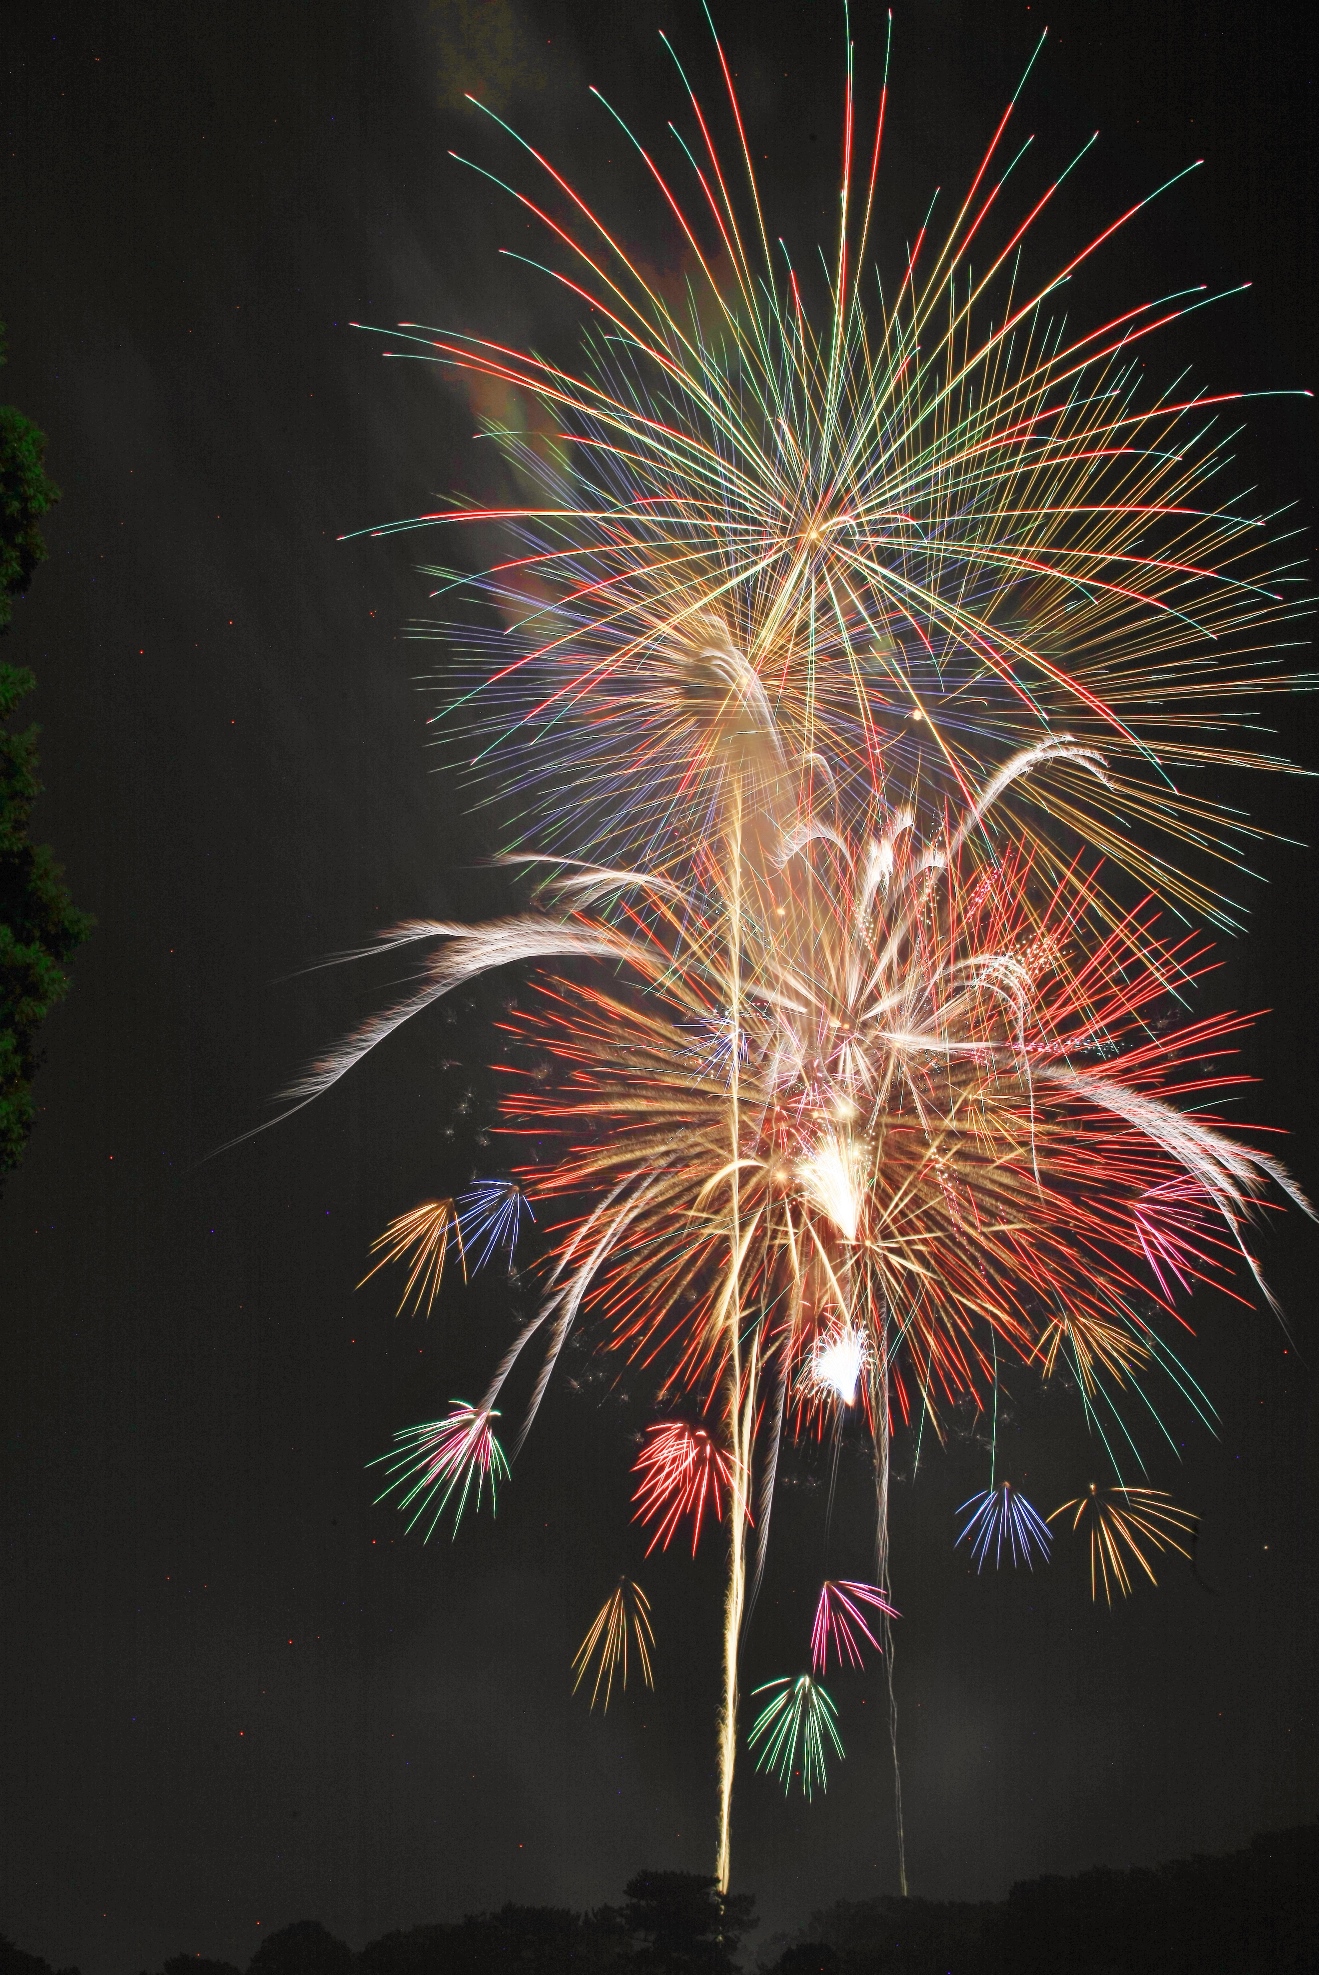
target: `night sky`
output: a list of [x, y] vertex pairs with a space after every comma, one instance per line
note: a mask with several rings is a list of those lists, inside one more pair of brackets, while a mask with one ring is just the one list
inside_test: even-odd
[[[713, 1852], [718, 1546], [641, 1565], [627, 1476], [646, 1393], [576, 1356], [549, 1399], [499, 1511], [423, 1548], [364, 1472], [395, 1430], [476, 1392], [529, 1291], [486, 1278], [427, 1322], [393, 1317], [393, 1283], [355, 1290], [371, 1240], [394, 1214], [488, 1169], [502, 983], [417, 1022], [313, 1110], [217, 1156], [304, 1061], [382, 999], [396, 968], [301, 971], [403, 916], [485, 913], [502, 903], [500, 801], [478, 812], [428, 742], [439, 648], [405, 636], [428, 611], [427, 537], [340, 542], [343, 533], [500, 485], [463, 394], [430, 367], [381, 361], [387, 342], [348, 327], [416, 319], [572, 353], [575, 322], [561, 292], [495, 253], [531, 240], [511, 204], [450, 160], [450, 147], [506, 170], [513, 151], [462, 99], [479, 92], [549, 151], [657, 265], [677, 264], [675, 239], [587, 87], [594, 81], [658, 143], [682, 105], [656, 31], [668, 29], [713, 97], [710, 44], [695, 0], [217, 1], [212, 5], [57, 4], [0, 8], [0, 302], [12, 354], [0, 391], [44, 426], [63, 499], [3, 656], [36, 669], [47, 790], [37, 820], [99, 924], [47, 1034], [37, 1133], [0, 1203], [0, 1772], [0, 1932], [87, 1975], [127, 1975], [183, 1948], [244, 1963], [266, 1932], [310, 1915], [351, 1941], [496, 1903], [612, 1899], [641, 1864], [707, 1869]], [[995, 1896], [1017, 1878], [1234, 1847], [1257, 1830], [1315, 1816], [1317, 1231], [1293, 1212], [1264, 1235], [1264, 1263], [1293, 1324], [1202, 1293], [1184, 1355], [1222, 1415], [1217, 1438], [1169, 1401], [1180, 1464], [1146, 1432], [1152, 1479], [1203, 1515], [1197, 1575], [1178, 1561], [1117, 1611], [1092, 1608], [1079, 1544], [1046, 1571], [976, 1575], [953, 1543], [955, 1506], [983, 1483], [984, 1450], [969, 1416], [893, 1502], [899, 1694], [912, 1889], [936, 1897]], [[1078, 318], [1200, 280], [1255, 286], [1146, 347], [1150, 374], [1223, 388], [1315, 385], [1315, 69], [1297, 5], [1199, 0], [906, 0], [897, 8], [886, 226], [910, 238], [934, 186], [964, 183], [1045, 19], [1053, 30], [1021, 113], [1051, 171], [1097, 126], [1103, 136], [1049, 219], [1039, 252], [1063, 255], [1186, 161], [1207, 163], [1122, 235], [1076, 291]], [[1287, 1129], [1292, 1168], [1317, 1190], [1313, 784], [1256, 778], [1236, 793], [1276, 835], [1228, 885], [1252, 912], [1201, 1004], [1273, 1009], [1247, 1047], [1250, 1115]], [[896, 1887], [878, 1677], [839, 1683], [849, 1753], [826, 1797], [808, 1808], [742, 1768], [734, 1834], [734, 1885], [759, 1892], [766, 1935], [830, 1901]], [[780, 229], [803, 256], [834, 224], [842, 32], [834, 0], [717, 7]], [[745, 1660], [752, 1684], [793, 1666], [820, 1573], [826, 1476], [805, 1463], [776, 1513], [776, 1546]], [[659, 1688], [594, 1717], [570, 1693], [569, 1657], [619, 1569], [635, 1566], [653, 1599]], [[1044, 1508], [1103, 1471], [1073, 1398], [1016, 1376], [1004, 1444]], [[1314, 405], [1289, 398], [1253, 406], [1239, 459], [1260, 506], [1315, 514]], [[837, 1575], [864, 1575], [867, 1483], [845, 1456], [829, 1554]], [[1277, 703], [1284, 750], [1319, 767], [1314, 706]], [[883, 11], [855, 6], [863, 85], [876, 79]]]

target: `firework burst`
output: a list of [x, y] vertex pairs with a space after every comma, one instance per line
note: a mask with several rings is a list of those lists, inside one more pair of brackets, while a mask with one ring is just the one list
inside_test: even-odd
[[[562, 1208], [543, 1267], [541, 1303], [497, 1366], [481, 1408], [492, 1412], [530, 1346], [541, 1351], [520, 1434], [525, 1436], [572, 1330], [589, 1311], [597, 1340], [724, 1413], [730, 1540], [722, 1771], [729, 1792], [753, 1489], [759, 1574], [783, 1441], [829, 1428], [855, 1409], [875, 1438], [882, 1545], [886, 1544], [886, 1471], [893, 1424], [995, 1392], [999, 1360], [1075, 1365], [1087, 1404], [1114, 1404], [1148, 1366], [1195, 1393], [1156, 1324], [1172, 1308], [1147, 1260], [1150, 1195], [1178, 1187], [1180, 1264], [1204, 1279], [1228, 1280], [1234, 1256], [1259, 1281], [1250, 1230], [1270, 1185], [1306, 1205], [1280, 1163], [1222, 1130], [1209, 1104], [1231, 1078], [1213, 1065], [1237, 1017], [1169, 1027], [1162, 1012], [1202, 965], [1202, 947], [1161, 942], [1149, 902], [1104, 928], [1092, 910], [1098, 888], [1079, 866], [1055, 881], [1028, 844], [984, 859], [972, 835], [1013, 781], [1050, 771], [1067, 742], [1024, 755], [928, 837], [881, 805], [858, 836], [832, 806], [734, 805], [723, 839], [710, 840], [691, 877], [578, 866], [543, 878], [545, 909], [483, 927], [413, 926], [398, 936], [439, 945], [408, 1013], [496, 965], [603, 960], [602, 979], [548, 975], [505, 1025], [561, 1065], [557, 1085], [513, 1075], [505, 1105], [506, 1126], [566, 1148], [534, 1173], [538, 1196]], [[394, 1014], [351, 1037], [303, 1086], [323, 1089], [377, 1041]], [[1009, 1545], [1043, 1546], [1015, 1498], [1005, 1526]], [[733, 1042], [694, 1068], [692, 1031], [727, 1032]], [[973, 1533], [988, 1539], [1007, 1498], [985, 1505]]]
[[[671, 302], [558, 172], [513, 132], [532, 181], [504, 188], [553, 243], [550, 273], [583, 298], [594, 323], [577, 369], [482, 339], [404, 325], [403, 349], [521, 400], [525, 423], [487, 424], [524, 494], [501, 510], [455, 505], [397, 526], [503, 526], [507, 552], [478, 575], [435, 571], [455, 619], [418, 628], [446, 639], [446, 717], [465, 755], [517, 794], [517, 866], [540, 887], [528, 908], [482, 926], [413, 920], [378, 944], [423, 953], [412, 990], [311, 1067], [291, 1097], [310, 1102], [414, 1015], [478, 976], [514, 964], [537, 977], [506, 1025], [537, 1063], [509, 1081], [504, 1128], [553, 1149], [542, 1163], [394, 1221], [373, 1250], [410, 1268], [403, 1304], [432, 1307], [451, 1236], [479, 1262], [514, 1252], [529, 1190], [551, 1207], [534, 1267], [540, 1300], [496, 1366], [481, 1404], [400, 1436], [386, 1493], [430, 1525], [507, 1472], [490, 1424], [510, 1382], [530, 1374], [515, 1454], [575, 1328], [652, 1376], [658, 1396], [712, 1422], [661, 1421], [642, 1444], [634, 1502], [657, 1547], [710, 1510], [726, 1529], [717, 1881], [727, 1889], [744, 1623], [765, 1563], [780, 1459], [799, 1441], [867, 1434], [874, 1452], [875, 1583], [825, 1584], [812, 1639], [815, 1671], [883, 1642], [894, 1724], [887, 1526], [893, 1434], [996, 1401], [1002, 1364], [1072, 1372], [1091, 1426], [1160, 1379], [1206, 1410], [1164, 1334], [1194, 1284], [1263, 1286], [1253, 1230], [1277, 1193], [1309, 1207], [1279, 1161], [1223, 1127], [1213, 1108], [1238, 1080], [1220, 1062], [1240, 1016], [1191, 1021], [1180, 1011], [1208, 950], [1194, 932], [1168, 941], [1162, 919], [1233, 921], [1210, 871], [1238, 860], [1245, 823], [1217, 798], [1216, 769], [1281, 764], [1255, 746], [1253, 696], [1289, 684], [1275, 655], [1300, 609], [1296, 560], [1243, 505], [1214, 498], [1229, 440], [1214, 422], [1239, 395], [1149, 387], [1145, 338], [1209, 296], [1159, 296], [1089, 328], [1052, 314], [1061, 289], [1144, 200], [1056, 267], [1031, 275], [1032, 226], [1078, 158], [1026, 191], [1031, 154], [1009, 141], [1015, 96], [942, 238], [926, 229], [878, 285], [861, 275], [898, 235], [878, 187], [887, 83], [872, 138], [858, 127], [849, 49], [840, 224], [822, 309], [771, 240], [728, 62], [718, 50], [746, 188], [721, 163], [710, 117], [679, 69], [688, 112], [669, 163], [623, 126], [683, 238], [687, 303]], [[1093, 1589], [1129, 1591], [1128, 1562], [1181, 1544], [1193, 1523], [1156, 1490], [1093, 1489], [1057, 1512], [1089, 1530]], [[772, 1682], [750, 1736], [760, 1764], [811, 1795], [840, 1745], [831, 1698], [809, 1675]], [[624, 1577], [574, 1662], [608, 1698], [631, 1646], [650, 1680], [649, 1606]], [[962, 1506], [977, 1563], [1048, 1553], [1048, 1527], [1006, 1483]]]
[[[718, 817], [730, 772], [710, 730], [732, 737], [772, 702], [793, 758], [821, 748], [863, 800], [880, 763], [926, 814], [1049, 734], [1067, 730], [1111, 760], [1105, 783], [1064, 770], [1052, 805], [1069, 830], [1167, 897], [1220, 917], [1224, 901], [1182, 862], [1204, 849], [1230, 854], [1240, 821], [1203, 786], [1204, 769], [1278, 764], [1256, 746], [1249, 701], [1289, 683], [1270, 655], [1301, 608], [1298, 559], [1271, 547], [1259, 516], [1213, 497], [1230, 441], [1217, 422], [1242, 393], [1150, 390], [1146, 339], [1214, 298], [1201, 289], [1153, 298], [1084, 330], [1054, 314], [1061, 288], [1149, 202], [1142, 199], [1058, 267], [1027, 276], [1033, 224], [1090, 144], [1051, 182], [1028, 189], [1023, 152], [1009, 162], [1010, 105], [943, 239], [925, 229], [872, 308], [861, 285], [877, 214], [883, 102], [865, 174], [844, 173], [840, 226], [823, 322], [766, 222], [749, 150], [744, 201], [713, 150], [713, 122], [690, 91], [691, 133], [674, 126], [671, 164], [627, 130], [680, 232], [690, 271], [690, 314], [673, 306], [560, 174], [516, 136], [532, 179], [505, 189], [546, 232], [552, 275], [584, 298], [598, 323], [579, 371], [498, 344], [402, 325], [400, 352], [524, 396], [553, 442], [487, 421], [529, 499], [504, 509], [454, 507], [382, 529], [505, 524], [511, 552], [475, 578], [442, 570], [444, 594], [493, 602], [504, 629], [482, 633], [465, 617], [418, 628], [445, 638], [466, 753], [504, 762], [552, 847], [653, 864]], [[1039, 829], [1033, 789], [1018, 788], [1009, 803], [1019, 825]], [[862, 155], [849, 76], [845, 156]], [[599, 99], [609, 129], [623, 121]]]
[[821, 1675], [827, 1672], [831, 1647], [841, 1668], [845, 1663], [858, 1670], [864, 1667], [865, 1661], [861, 1638], [878, 1653], [883, 1649], [870, 1627], [882, 1618], [890, 1619], [900, 1616], [878, 1586], [852, 1581], [826, 1581], [822, 1586], [812, 1630], [811, 1645], [812, 1672]]
[[476, 1408], [457, 1400], [446, 1419], [407, 1428], [396, 1434], [396, 1450], [377, 1459], [393, 1477], [377, 1499], [382, 1502], [396, 1493], [409, 1530], [429, 1517], [423, 1534], [428, 1541], [452, 1500], [454, 1535], [470, 1500], [474, 1512], [478, 1512], [488, 1485], [492, 1514], [496, 1511], [497, 1485], [509, 1476], [509, 1467], [491, 1423], [499, 1414], [490, 1408]]
[[842, 1759], [844, 1751], [837, 1727], [837, 1710], [827, 1691], [808, 1673], [794, 1679], [787, 1677], [756, 1687], [753, 1697], [770, 1695], [748, 1734], [748, 1745], [754, 1750], [761, 1744], [756, 1769], [774, 1773], [788, 1795], [795, 1780], [808, 1800], [827, 1787], [827, 1762], [831, 1751]]
[[388, 1264], [403, 1263], [409, 1270], [397, 1313], [401, 1315], [411, 1301], [414, 1313], [430, 1315], [441, 1285], [450, 1241], [457, 1247], [460, 1261], [464, 1263], [461, 1222], [452, 1199], [427, 1202], [396, 1218], [372, 1244], [370, 1251], [380, 1257], [358, 1285], [359, 1289]]
[[503, 1252], [511, 1274], [514, 1253], [524, 1222], [536, 1220], [524, 1190], [512, 1180], [477, 1180], [456, 1204], [456, 1225], [474, 1270], [481, 1268], [495, 1255]]
[[1050, 1523], [1071, 1512], [1073, 1531], [1084, 1531], [1088, 1540], [1092, 1597], [1096, 1601], [1101, 1584], [1109, 1607], [1115, 1592], [1122, 1597], [1131, 1595], [1130, 1567], [1135, 1563], [1153, 1585], [1158, 1582], [1150, 1560], [1151, 1553], [1172, 1551], [1190, 1560], [1199, 1518], [1177, 1505], [1165, 1491], [1116, 1485], [1104, 1488], [1092, 1482], [1082, 1496], [1063, 1504], [1049, 1516]]
[[629, 1643], [646, 1687], [654, 1689], [651, 1655], [654, 1648], [654, 1636], [649, 1613], [649, 1603], [640, 1586], [623, 1576], [602, 1606], [572, 1660], [576, 1676], [573, 1692], [577, 1691], [594, 1665], [594, 1675], [590, 1705], [593, 1710], [604, 1686], [603, 1711], [607, 1712], [616, 1676], [621, 1689], [626, 1690], [629, 1674]]
[[1033, 1570], [1032, 1551], [1047, 1563], [1050, 1554], [1051, 1534], [1048, 1525], [1009, 1481], [965, 1501], [958, 1510], [959, 1515], [971, 1510], [971, 1516], [957, 1537], [957, 1543], [968, 1542], [976, 1561], [978, 1571], [982, 1570], [992, 1547], [995, 1567], [1000, 1568], [1005, 1544], [1014, 1566], [1024, 1563]]
[[656, 1525], [647, 1552], [648, 1556], [657, 1546], [666, 1549], [684, 1516], [692, 1517], [692, 1555], [696, 1553], [707, 1508], [717, 1523], [722, 1517], [722, 1492], [727, 1490], [730, 1477], [729, 1462], [705, 1429], [680, 1420], [657, 1422], [648, 1428], [634, 1470], [638, 1478], [635, 1519]]

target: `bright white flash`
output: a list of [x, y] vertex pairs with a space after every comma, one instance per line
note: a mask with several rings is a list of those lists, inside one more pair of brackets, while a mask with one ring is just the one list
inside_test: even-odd
[[865, 1341], [861, 1333], [850, 1328], [818, 1342], [812, 1360], [813, 1381], [817, 1387], [829, 1390], [848, 1408], [855, 1403], [857, 1386], [866, 1361]]
[[847, 1136], [829, 1133], [798, 1164], [798, 1178], [806, 1195], [829, 1219], [846, 1241], [856, 1241], [862, 1211], [866, 1155], [864, 1145]]

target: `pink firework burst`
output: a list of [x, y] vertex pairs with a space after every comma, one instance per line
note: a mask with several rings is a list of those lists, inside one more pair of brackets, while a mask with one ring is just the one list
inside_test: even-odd
[[648, 1556], [657, 1545], [666, 1549], [684, 1515], [692, 1515], [692, 1550], [695, 1555], [707, 1506], [718, 1521], [722, 1516], [721, 1489], [729, 1485], [730, 1463], [704, 1429], [680, 1420], [667, 1420], [649, 1426], [633, 1470], [640, 1479], [633, 1499], [637, 1505], [634, 1519], [657, 1523], [647, 1551]]
[[1138, 1200], [1133, 1215], [1135, 1231], [1146, 1260], [1165, 1298], [1171, 1301], [1175, 1293], [1170, 1276], [1183, 1292], [1190, 1293], [1195, 1278], [1204, 1279], [1206, 1238], [1205, 1223], [1212, 1206], [1198, 1178], [1178, 1174], [1148, 1187]]
[[822, 1586], [813, 1626], [811, 1645], [813, 1670], [818, 1673], [826, 1672], [831, 1644], [840, 1667], [846, 1661], [858, 1669], [864, 1666], [864, 1656], [857, 1633], [877, 1651], [883, 1650], [871, 1629], [875, 1612], [890, 1618], [900, 1615], [878, 1586], [852, 1581], [825, 1581]]
[[398, 1507], [407, 1515], [409, 1532], [419, 1520], [428, 1519], [424, 1534], [428, 1540], [452, 1500], [455, 1537], [469, 1498], [478, 1511], [488, 1483], [493, 1514], [499, 1482], [508, 1478], [508, 1464], [491, 1423], [499, 1414], [490, 1408], [475, 1408], [456, 1400], [447, 1418], [401, 1430], [395, 1436], [396, 1448], [369, 1465], [384, 1463], [391, 1480], [376, 1501], [398, 1494]]

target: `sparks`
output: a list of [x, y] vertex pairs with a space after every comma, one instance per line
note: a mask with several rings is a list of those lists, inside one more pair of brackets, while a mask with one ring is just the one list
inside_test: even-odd
[[647, 1555], [657, 1547], [667, 1548], [683, 1517], [692, 1517], [692, 1552], [695, 1556], [707, 1508], [717, 1523], [722, 1517], [722, 1495], [730, 1480], [729, 1462], [705, 1429], [680, 1420], [660, 1421], [648, 1428], [634, 1470], [638, 1478], [635, 1519], [655, 1524]]
[[578, 1690], [594, 1663], [595, 1669], [590, 1705], [594, 1709], [604, 1686], [602, 1713], [608, 1711], [615, 1677], [624, 1691], [629, 1677], [629, 1641], [645, 1685], [653, 1690], [654, 1684], [651, 1655], [655, 1644], [647, 1599], [640, 1586], [623, 1576], [600, 1610], [572, 1660], [576, 1676], [573, 1692]]
[[822, 1586], [812, 1630], [811, 1645], [812, 1669], [817, 1675], [827, 1672], [829, 1651], [833, 1649], [840, 1668], [845, 1662], [858, 1670], [864, 1666], [864, 1652], [858, 1640], [863, 1639], [878, 1653], [883, 1648], [869, 1627], [880, 1618], [897, 1618], [899, 1614], [878, 1586], [849, 1581], [826, 1581]]
[[1001, 1567], [1005, 1542], [1014, 1566], [1024, 1563], [1033, 1570], [1032, 1551], [1047, 1563], [1050, 1554], [1051, 1534], [1048, 1525], [1009, 1481], [969, 1499], [956, 1511], [960, 1515], [971, 1509], [971, 1516], [957, 1537], [957, 1544], [969, 1542], [979, 1572], [983, 1569], [992, 1544], [995, 1568]]
[[837, 1710], [827, 1691], [807, 1673], [794, 1679], [782, 1678], [754, 1689], [754, 1696], [770, 1695], [748, 1734], [748, 1745], [753, 1749], [762, 1744], [756, 1768], [774, 1773], [788, 1795], [795, 1780], [808, 1800], [827, 1787], [827, 1762], [830, 1749], [841, 1759], [844, 1753], [837, 1727]]
[[[1284, 1164], [1218, 1115], [1240, 1080], [1225, 1060], [1247, 1018], [1186, 1012], [1210, 952], [1196, 925], [1236, 923], [1213, 874], [1236, 861], [1248, 824], [1214, 775], [1283, 764], [1254, 745], [1255, 700], [1292, 684], [1279, 652], [1305, 606], [1297, 557], [1244, 504], [1219, 499], [1237, 398], [1149, 384], [1146, 338], [1210, 298], [1201, 290], [1147, 299], [1091, 327], [1062, 318], [1059, 290], [1147, 201], [1132, 206], [1054, 268], [1031, 272], [1035, 220], [1088, 148], [1031, 187], [1034, 153], [999, 151], [1015, 97], [945, 233], [921, 229], [898, 284], [871, 280], [880, 130], [868, 179], [846, 176], [822, 309], [770, 239], [728, 61], [718, 53], [747, 191], [719, 159], [716, 123], [680, 69], [675, 151], [653, 157], [598, 94], [596, 107], [632, 140], [683, 242], [690, 306], [672, 298], [536, 149], [516, 138], [518, 209], [547, 232], [548, 272], [588, 313], [583, 361], [565, 364], [473, 335], [404, 325], [398, 347], [516, 412], [482, 421], [520, 492], [503, 508], [455, 504], [384, 528], [503, 529], [504, 551], [476, 576], [434, 566], [448, 616], [415, 628], [444, 641], [439, 720], [463, 758], [516, 796], [524, 906], [486, 924], [410, 920], [378, 943], [420, 955], [410, 990], [309, 1067], [288, 1100], [307, 1103], [441, 998], [500, 968], [531, 978], [511, 1012], [502, 1129], [536, 1148], [535, 1162], [393, 1221], [372, 1251], [409, 1269], [402, 1305], [433, 1306], [451, 1235], [464, 1266], [513, 1255], [531, 1191], [547, 1207], [538, 1254], [518, 1279], [533, 1302], [477, 1405], [398, 1436], [387, 1493], [427, 1529], [508, 1472], [490, 1423], [521, 1378], [519, 1446], [578, 1332], [650, 1383], [662, 1418], [642, 1441], [633, 1501], [654, 1550], [709, 1516], [726, 1541], [718, 1727], [718, 1886], [728, 1889], [744, 1628], [765, 1568], [779, 1469], [809, 1444], [868, 1440], [876, 1583], [825, 1583], [811, 1636], [814, 1673], [883, 1645], [897, 1785], [888, 1522], [895, 1436], [940, 1438], [950, 1409], [996, 1403], [1004, 1365], [1066, 1378], [1087, 1428], [1176, 1402], [1212, 1412], [1177, 1350], [1179, 1305], [1199, 1282], [1271, 1301], [1257, 1255], [1260, 1218], [1284, 1200], [1311, 1211]], [[1097, 1486], [1053, 1512], [1089, 1532], [1092, 1594], [1130, 1591], [1129, 1564], [1184, 1545], [1195, 1522], [1158, 1490]], [[840, 1745], [832, 1699], [808, 1675], [769, 1683], [750, 1737], [761, 1767], [812, 1796]], [[649, 1683], [653, 1640], [644, 1595], [623, 1577], [573, 1662], [606, 1701], [631, 1649]], [[1048, 1556], [1049, 1527], [1007, 1482], [961, 1505], [976, 1565]], [[849, 67], [844, 155], [857, 134]]]

